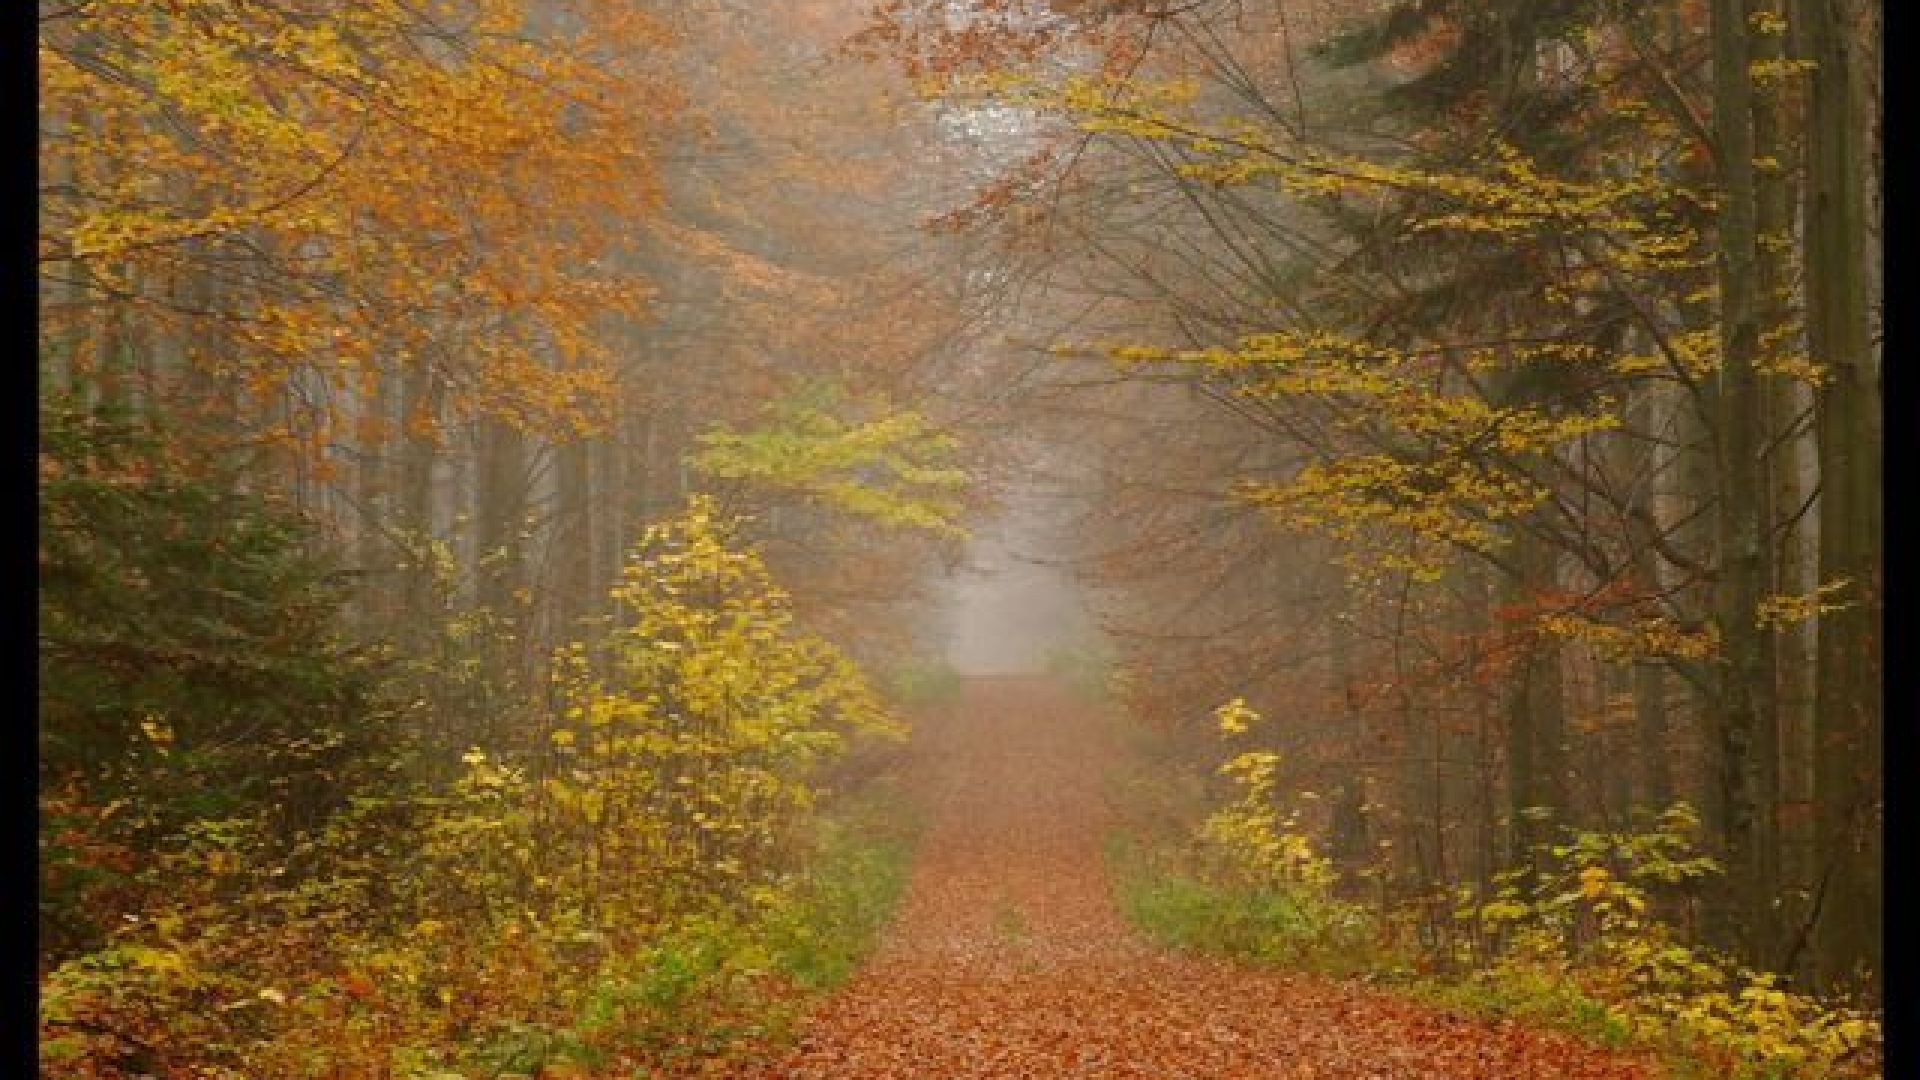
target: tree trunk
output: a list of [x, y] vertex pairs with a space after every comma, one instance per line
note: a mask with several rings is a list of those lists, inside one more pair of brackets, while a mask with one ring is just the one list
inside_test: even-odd
[[1484, 565], [1465, 568], [1463, 616], [1467, 638], [1474, 643], [1467, 662], [1474, 723], [1472, 750], [1476, 763], [1473, 802], [1475, 814], [1475, 864], [1473, 873], [1483, 895], [1491, 895], [1492, 876], [1498, 869], [1498, 769], [1492, 743], [1499, 720], [1493, 694], [1489, 691], [1486, 648], [1492, 629], [1488, 572]]
[[379, 633], [391, 624], [390, 590], [380, 587], [392, 578], [393, 550], [387, 538], [387, 437], [393, 403], [387, 375], [376, 363], [363, 384], [361, 421], [354, 444], [357, 455], [356, 511], [357, 515], [356, 561], [359, 578], [356, 594], [363, 625], [368, 632]]
[[[1778, 78], [1758, 82], [1750, 77], [1753, 100], [1756, 307], [1760, 336], [1757, 358], [1768, 362], [1784, 357], [1793, 346], [1791, 279], [1792, 210], [1787, 179], [1782, 87]], [[1759, 892], [1756, 963], [1775, 962], [1788, 935], [1780, 817], [1782, 804], [1782, 744], [1779, 664], [1781, 640], [1778, 631], [1759, 627], [1756, 683], [1761, 706], [1754, 750], [1757, 817], [1755, 866]], [[1777, 398], [1792, 384], [1781, 374], [1768, 374], [1754, 387], [1754, 422], [1761, 445], [1759, 469], [1754, 478], [1758, 504], [1760, 594], [1778, 591], [1780, 580], [1780, 522], [1797, 507], [1781, 502], [1777, 461], [1788, 454], [1787, 427], [1780, 425]], [[1783, 35], [1762, 27], [1784, 24], [1783, 0], [1748, 0], [1750, 48], [1753, 64], [1775, 65], [1785, 56]]]
[[1817, 394], [1818, 452], [1821, 478], [1819, 559], [1822, 584], [1845, 582], [1844, 609], [1823, 615], [1818, 626], [1816, 695], [1816, 837], [1824, 884], [1816, 964], [1819, 982], [1829, 987], [1861, 977], [1872, 983], [1880, 970], [1881, 722], [1880, 681], [1882, 434], [1878, 417], [1880, 382], [1871, 338], [1867, 247], [1870, 158], [1868, 73], [1858, 31], [1872, 26], [1860, 0], [1802, 0], [1798, 8], [1809, 56], [1814, 63], [1809, 98], [1804, 234], [1809, 351], [1828, 376]]
[[558, 519], [556, 535], [558, 565], [551, 602], [555, 617], [554, 632], [563, 641], [570, 635], [574, 621], [591, 612], [597, 564], [591, 479], [591, 445], [586, 439], [574, 439], [556, 448]]
[[476, 540], [476, 605], [524, 628], [521, 616], [525, 550], [524, 537], [527, 497], [524, 470], [525, 436], [518, 428], [492, 417], [479, 420], [475, 516]]
[[432, 613], [441, 606], [431, 543], [434, 538], [433, 473], [438, 449], [438, 381], [428, 362], [415, 358], [406, 362], [401, 391], [401, 456], [398, 481], [398, 524], [403, 533], [408, 551], [401, 589], [402, 607], [400, 614], [402, 635], [421, 642], [432, 632]]
[[[1560, 642], [1550, 635], [1527, 633], [1528, 640], [1510, 683], [1506, 719], [1507, 761], [1512, 863], [1533, 866], [1537, 847], [1551, 841], [1555, 827], [1567, 824], [1568, 795], [1564, 703]], [[1545, 541], [1523, 530], [1512, 544], [1516, 575], [1509, 579], [1510, 603], [1530, 609], [1540, 592], [1556, 586], [1556, 553]]]
[[1716, 754], [1713, 823], [1724, 846], [1727, 873], [1711, 929], [1717, 942], [1750, 959], [1757, 955], [1761, 906], [1775, 894], [1764, 877], [1765, 811], [1758, 767], [1769, 718], [1765, 692], [1763, 636], [1755, 618], [1770, 576], [1765, 572], [1764, 492], [1759, 465], [1761, 400], [1759, 390], [1760, 310], [1749, 9], [1744, 0], [1713, 0], [1714, 132], [1722, 198], [1718, 226], [1721, 360], [1716, 401], [1717, 468], [1716, 537], [1718, 575], [1713, 606], [1723, 645], [1709, 739]]
[[[1339, 745], [1356, 750], [1363, 745], [1363, 724], [1355, 693], [1352, 652], [1351, 613], [1345, 588], [1341, 587], [1334, 592], [1331, 616], [1327, 620], [1329, 670], [1332, 691], [1337, 698], [1337, 720], [1340, 730]], [[1370, 857], [1366, 783], [1363, 768], [1349, 766], [1333, 794], [1330, 853], [1349, 869], [1365, 864]]]
[[[1632, 568], [1636, 587], [1649, 596], [1666, 593], [1654, 536], [1665, 528], [1661, 478], [1664, 473], [1655, 442], [1667, 411], [1658, 396], [1658, 384], [1637, 386], [1626, 410], [1627, 431], [1614, 438], [1618, 485], [1625, 494], [1630, 523], [1634, 512], [1645, 516], [1644, 536], [1629, 534], [1633, 551]], [[1657, 663], [1644, 660], [1630, 667], [1627, 691], [1632, 697], [1633, 725], [1630, 756], [1633, 763], [1628, 804], [1660, 809], [1673, 801], [1673, 784], [1667, 702], [1667, 672]], [[1630, 334], [1626, 341], [1631, 348], [1637, 336]]]

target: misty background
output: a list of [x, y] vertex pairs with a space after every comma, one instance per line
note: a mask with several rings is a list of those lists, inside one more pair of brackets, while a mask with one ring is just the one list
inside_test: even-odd
[[1049, 657], [1063, 650], [1087, 648], [1098, 636], [1082, 590], [1066, 564], [1071, 520], [1068, 497], [1031, 482], [1014, 485], [1005, 497], [1002, 514], [974, 529], [963, 563], [939, 583], [948, 662], [967, 675], [1033, 674], [1046, 670]]

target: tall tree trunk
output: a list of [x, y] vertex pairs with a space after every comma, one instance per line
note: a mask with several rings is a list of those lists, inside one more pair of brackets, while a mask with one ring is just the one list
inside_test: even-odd
[[1765, 691], [1763, 635], [1755, 619], [1770, 576], [1765, 569], [1764, 489], [1760, 468], [1760, 310], [1749, 3], [1742, 0], [1713, 0], [1714, 127], [1721, 197], [1718, 231], [1720, 304], [1719, 333], [1721, 359], [1716, 405], [1718, 494], [1716, 509], [1717, 578], [1714, 609], [1723, 647], [1710, 736], [1717, 755], [1713, 820], [1723, 844], [1728, 871], [1713, 927], [1716, 939], [1749, 959], [1757, 955], [1761, 907], [1775, 894], [1764, 877], [1765, 812], [1757, 762], [1770, 741], [1762, 730], [1770, 723]]
[[[1363, 722], [1358, 705], [1354, 671], [1351, 626], [1352, 610], [1344, 584], [1333, 591], [1330, 617], [1326, 620], [1330, 686], [1337, 699], [1337, 719], [1341, 732], [1339, 744], [1356, 750], [1364, 745]], [[1348, 868], [1364, 864], [1370, 856], [1365, 771], [1357, 766], [1348, 766], [1334, 791], [1329, 842], [1330, 853]]]
[[[1753, 101], [1756, 308], [1760, 335], [1757, 358], [1769, 364], [1790, 352], [1794, 344], [1791, 286], [1792, 207], [1786, 169], [1783, 88], [1779, 79], [1756, 80], [1750, 76]], [[1783, 735], [1780, 705], [1780, 634], [1764, 627], [1759, 633], [1756, 677], [1761, 707], [1754, 748], [1757, 819], [1755, 866], [1759, 899], [1756, 963], [1777, 963], [1788, 934], [1781, 824]], [[1797, 507], [1781, 502], [1778, 460], [1791, 457], [1777, 399], [1792, 385], [1781, 374], [1768, 374], [1754, 390], [1754, 422], [1761, 445], [1759, 470], [1754, 478], [1759, 508], [1761, 594], [1778, 591], [1781, 572], [1781, 521]], [[1751, 69], [1776, 64], [1784, 58], [1784, 35], [1771, 28], [1785, 26], [1784, 0], [1748, 0]]]
[[[1618, 482], [1627, 506], [1632, 557], [1631, 570], [1637, 588], [1650, 596], [1665, 594], [1660, 560], [1655, 548], [1656, 535], [1665, 529], [1666, 504], [1661, 477], [1665, 474], [1657, 447], [1662, 425], [1669, 413], [1661, 399], [1659, 385], [1650, 383], [1636, 387], [1626, 409], [1626, 431], [1613, 439]], [[1668, 672], [1658, 663], [1645, 661], [1634, 664], [1627, 674], [1627, 691], [1631, 696], [1633, 721], [1629, 756], [1632, 762], [1628, 806], [1662, 808], [1674, 799], [1667, 699]], [[1636, 532], [1632, 523], [1634, 513], [1642, 516], [1647, 523]], [[1639, 335], [1630, 330], [1624, 344], [1631, 349]]]
[[[1556, 827], [1567, 824], [1568, 797], [1564, 687], [1561, 668], [1562, 652], [1559, 640], [1549, 634], [1531, 634], [1510, 683], [1506, 721], [1508, 784], [1512, 862], [1532, 867], [1537, 847], [1550, 841]], [[1547, 542], [1523, 530], [1515, 538], [1512, 549], [1516, 574], [1509, 579], [1510, 602], [1523, 608], [1531, 607], [1540, 592], [1557, 587], [1556, 552]]]
[[532, 636], [530, 595], [526, 590], [526, 541], [528, 500], [525, 433], [500, 419], [485, 417], [477, 422], [474, 479], [474, 594], [476, 607], [493, 618], [498, 635], [489, 642], [493, 669], [487, 682], [487, 694], [474, 718], [484, 745], [508, 745], [512, 733], [508, 716], [525, 706], [519, 694], [527, 686]]
[[557, 460], [557, 569], [551, 601], [555, 617], [554, 631], [562, 639], [567, 638], [575, 621], [592, 609], [597, 564], [591, 479], [591, 445], [588, 440], [576, 438], [556, 448]]
[[1870, 13], [1860, 0], [1801, 0], [1798, 11], [1813, 69], [1808, 106], [1804, 233], [1808, 350], [1828, 375], [1817, 394], [1818, 453], [1820, 465], [1819, 558], [1822, 584], [1845, 582], [1844, 609], [1823, 615], [1818, 625], [1816, 696], [1816, 832], [1823, 883], [1816, 968], [1820, 983], [1831, 986], [1862, 974], [1875, 979], [1880, 968], [1881, 716], [1882, 433], [1878, 416], [1880, 380], [1871, 339], [1868, 269], [1869, 97], [1861, 29], [1871, 35]]
[[1466, 637], [1473, 643], [1466, 661], [1474, 719], [1471, 749], [1476, 765], [1473, 778], [1473, 798], [1475, 835], [1473, 875], [1484, 895], [1491, 895], [1492, 876], [1498, 869], [1498, 769], [1492, 743], [1498, 722], [1496, 703], [1488, 681], [1486, 647], [1492, 627], [1488, 569], [1482, 565], [1472, 565], [1464, 568], [1462, 615]]
[[607, 611], [608, 593], [618, 580], [626, 550], [638, 537], [627, 535], [622, 503], [627, 497], [626, 489], [628, 473], [626, 444], [628, 424], [620, 417], [604, 438], [593, 445], [592, 460], [594, 474], [593, 489], [598, 505], [592, 521], [597, 536], [594, 548], [597, 557], [593, 581], [590, 612], [598, 614]]
[[[1818, 874], [1813, 838], [1814, 684], [1816, 676], [1815, 621], [1783, 626], [1776, 635], [1776, 714], [1780, 741], [1777, 840], [1780, 850], [1783, 952], [1771, 961], [1786, 976], [1804, 985], [1812, 979], [1811, 959], [1799, 930], [1809, 916]], [[1817, 539], [1809, 517], [1794, 521], [1814, 489], [1814, 460], [1802, 435], [1785, 439], [1769, 462], [1774, 503], [1785, 519], [1775, 562], [1775, 592], [1799, 597], [1811, 593], [1818, 583]], [[1769, 391], [1776, 432], [1788, 432], [1813, 400], [1806, 386], [1783, 378]]]
[[402, 635], [422, 643], [432, 631], [433, 613], [441, 606], [432, 546], [434, 533], [433, 474], [438, 451], [439, 391], [437, 376], [424, 358], [407, 359], [401, 390], [401, 454], [398, 483], [399, 506], [398, 523], [409, 551], [401, 589]]
[[1635, 686], [1639, 665], [1596, 661], [1603, 686], [1608, 689], [1602, 699], [1603, 721], [1598, 738], [1591, 741], [1604, 782], [1604, 823], [1611, 828], [1626, 827], [1635, 801], [1634, 749], [1638, 733]]
[[477, 550], [476, 577], [476, 604], [523, 629], [521, 593], [525, 583], [525, 546], [523, 540], [527, 503], [525, 476], [525, 436], [518, 428], [492, 417], [479, 420], [475, 515]]
[[356, 559], [359, 580], [356, 594], [363, 623], [368, 631], [378, 633], [390, 627], [391, 619], [390, 590], [381, 586], [392, 579], [393, 550], [387, 538], [388, 520], [387, 438], [392, 419], [392, 394], [387, 374], [375, 360], [362, 383], [361, 417], [353, 444], [358, 455], [355, 499], [357, 516]]
[[[43, 275], [40, 291], [44, 302], [57, 307], [60, 336], [50, 342], [45, 334], [51, 321], [43, 315], [41, 356], [48, 386], [60, 386], [76, 395], [75, 405], [82, 403], [78, 395], [86, 389], [92, 305], [97, 302], [87, 285], [85, 264], [72, 257], [54, 264], [59, 281], [57, 293]], [[41, 185], [43, 190], [62, 186], [77, 191], [82, 177], [73, 148], [92, 124], [86, 116], [50, 110], [44, 115], [41, 134]]]
[[[111, 292], [98, 287], [99, 277], [94, 278], [101, 308], [100, 331], [94, 339], [97, 349], [93, 364], [98, 409], [104, 413], [119, 413], [129, 406], [128, 373], [132, 331], [131, 296], [137, 288], [135, 268], [128, 263], [121, 266]], [[123, 144], [127, 135], [124, 120], [113, 118], [98, 125], [108, 145]], [[123, 180], [133, 165], [122, 155], [115, 155], [108, 168], [115, 182]]]

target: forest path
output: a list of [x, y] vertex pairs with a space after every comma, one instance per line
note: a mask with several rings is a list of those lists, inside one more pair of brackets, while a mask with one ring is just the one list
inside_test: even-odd
[[814, 1013], [798, 1044], [780, 1061], [742, 1068], [737, 1076], [797, 1078], [1156, 1078], [1646, 1078], [1656, 1074], [1647, 1065], [1589, 1049], [1561, 1035], [1459, 1018], [1365, 989], [1169, 954], [1138, 939], [1114, 905], [1103, 867], [1102, 843], [1110, 821], [1102, 780], [1121, 751], [1099, 714], [1047, 679], [974, 679], [956, 708], [926, 721], [916, 737], [915, 776], [930, 816], [902, 912], [868, 966]]

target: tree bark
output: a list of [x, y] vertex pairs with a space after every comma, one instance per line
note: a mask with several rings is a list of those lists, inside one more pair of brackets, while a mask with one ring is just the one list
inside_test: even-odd
[[[1532, 866], [1536, 848], [1552, 839], [1554, 827], [1567, 825], [1568, 796], [1564, 702], [1560, 642], [1550, 635], [1531, 633], [1508, 689], [1506, 736], [1512, 862]], [[1513, 546], [1516, 575], [1509, 579], [1510, 602], [1525, 608], [1533, 606], [1539, 592], [1556, 586], [1556, 552], [1548, 543], [1524, 530], [1516, 536]]]
[[524, 541], [527, 495], [524, 472], [525, 436], [518, 428], [490, 416], [479, 421], [475, 519], [477, 545], [476, 580], [476, 605], [516, 624], [520, 623], [520, 594], [524, 586]]
[[1827, 888], [1817, 933], [1816, 978], [1825, 987], [1853, 981], [1876, 982], [1880, 967], [1881, 703], [1882, 433], [1879, 420], [1880, 382], [1871, 336], [1867, 242], [1870, 171], [1868, 67], [1861, 31], [1871, 37], [1870, 11], [1858, 0], [1801, 0], [1798, 10], [1812, 71], [1808, 106], [1804, 241], [1809, 351], [1828, 376], [1816, 395], [1820, 476], [1819, 564], [1822, 584], [1844, 583], [1844, 609], [1822, 615], [1818, 627], [1816, 688], [1816, 841]]
[[1755, 620], [1769, 577], [1765, 569], [1764, 490], [1760, 468], [1760, 306], [1749, 4], [1740, 0], [1713, 0], [1711, 30], [1716, 154], [1721, 190], [1718, 236], [1720, 370], [1716, 398], [1716, 545], [1718, 557], [1714, 608], [1722, 646], [1710, 738], [1717, 760], [1713, 822], [1724, 845], [1727, 874], [1714, 928], [1716, 941], [1751, 959], [1758, 951], [1762, 905], [1775, 894], [1765, 879], [1765, 809], [1758, 763], [1768, 743], [1764, 637]]
[[563, 641], [570, 634], [573, 623], [592, 610], [597, 561], [594, 523], [590, 443], [584, 439], [575, 439], [557, 447], [557, 476], [558, 524], [556, 535], [558, 564], [551, 601], [555, 615], [554, 631]]
[[420, 642], [431, 632], [432, 612], [439, 607], [431, 543], [434, 538], [433, 474], [438, 450], [438, 384], [430, 365], [420, 358], [407, 359], [401, 388], [398, 526], [404, 535], [408, 551], [401, 587], [402, 607], [400, 617], [403, 636]]

